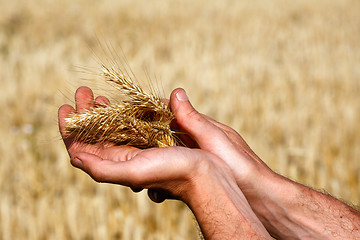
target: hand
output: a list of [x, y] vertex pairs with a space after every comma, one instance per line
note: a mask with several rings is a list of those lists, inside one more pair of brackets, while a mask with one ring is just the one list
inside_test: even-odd
[[[171, 108], [176, 114], [176, 124], [180, 131], [188, 134], [179, 136], [190, 147], [199, 148], [215, 155], [222, 159], [229, 167], [238, 185], [244, 193], [250, 193], [258, 186], [260, 178], [264, 178], [267, 177], [272, 178], [277, 176], [251, 149], [239, 134], [231, 128], [211, 118], [196, 111], [185, 96], [182, 101], [171, 103]], [[183, 93], [178, 89], [173, 92], [173, 94]]]
[[[114, 183], [138, 189], [144, 188], [159, 190], [185, 202], [193, 211], [205, 236], [212, 238], [230, 239], [234, 237], [249, 236], [257, 238], [270, 238], [268, 233], [253, 212], [241, 190], [237, 186], [233, 176], [233, 172], [221, 157], [209, 151], [201, 149], [193, 149], [182, 147], [155, 148], [143, 150], [128, 146], [115, 146], [109, 143], [100, 145], [92, 145], [77, 141], [64, 131], [66, 124], [65, 119], [75, 112], [81, 113], [92, 107], [102, 107], [109, 103], [105, 97], [99, 97], [94, 100], [92, 91], [88, 88], [83, 87], [78, 89], [75, 96], [76, 109], [66, 104], [59, 109], [59, 128], [70, 156], [72, 164], [86, 172], [96, 181]], [[197, 113], [190, 104], [183, 90], [177, 89], [171, 94], [170, 104], [180, 127], [186, 126], [185, 121], [193, 121], [198, 125], [211, 123], [196, 117]], [[195, 135], [194, 140], [200, 140]], [[186, 142], [193, 142], [190, 138]], [[186, 119], [187, 115], [192, 119]]]
[[[179, 97], [183, 101], [171, 102], [171, 108], [176, 114], [176, 120], [179, 128], [186, 133], [184, 141], [208, 153], [212, 153], [224, 161], [231, 170], [237, 185], [241, 190], [257, 216], [272, 235], [280, 239], [302, 239], [306, 238], [321, 239], [327, 238], [344, 239], [355, 239], [360, 236], [360, 213], [330, 196], [320, 193], [300, 184], [294, 182], [273, 172], [250, 148], [238, 133], [229, 127], [197, 112], [191, 105], [186, 97]], [[175, 90], [173, 94], [183, 94], [182, 90]]]
[[[80, 168], [85, 171], [95, 180], [101, 182], [108, 182], [115, 183], [131, 187], [135, 189], [144, 188], [148, 188], [161, 189], [169, 192], [175, 197], [182, 198], [186, 195], [185, 191], [187, 182], [192, 178], [192, 173], [199, 168], [198, 165], [207, 156], [199, 150], [192, 150], [188, 148], [178, 147], [161, 149], [157, 148], [142, 150], [128, 146], [115, 146], [110, 143], [102, 145], [92, 145], [77, 141], [64, 131], [66, 123], [65, 118], [70, 117], [74, 112], [81, 113], [92, 107], [103, 107], [110, 103], [105, 97], [99, 97], [94, 100], [92, 91], [89, 88], [83, 87], [78, 89], [75, 99], [76, 105], [76, 110], [68, 105], [62, 106], [59, 110], [59, 128], [71, 158], [71, 163], [76, 167]], [[172, 169], [176, 169], [176, 171], [168, 171]]]

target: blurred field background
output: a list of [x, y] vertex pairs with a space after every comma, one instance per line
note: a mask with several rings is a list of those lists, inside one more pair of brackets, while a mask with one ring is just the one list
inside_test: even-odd
[[76, 66], [99, 67], [93, 52], [101, 56], [98, 38], [111, 43], [115, 49], [121, 49], [139, 79], [146, 78], [146, 71], [159, 82], [167, 96], [176, 87], [183, 87], [198, 110], [236, 129], [267, 164], [283, 175], [317, 189], [323, 189], [335, 196], [356, 205], [360, 205], [360, 97], [360, 0], [328, 0], [220, 1], [191, 0], [159, 1], [102, 1], [0, 0], [0, 156], [0, 239], [196, 239], [198, 235], [192, 215], [180, 202], [168, 201], [159, 205], [152, 203], [144, 193], [134, 194], [126, 188], [95, 183], [86, 175], [70, 166], [68, 157], [57, 131], [57, 108], [64, 103], [72, 103], [74, 89], [82, 85], [97, 86], [97, 77], [92, 81], [82, 81], [83, 75], [74, 70]]

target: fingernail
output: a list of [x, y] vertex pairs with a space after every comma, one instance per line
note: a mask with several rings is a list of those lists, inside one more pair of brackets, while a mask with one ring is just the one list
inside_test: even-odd
[[75, 159], [72, 159], [71, 164], [72, 162], [72, 165], [78, 168], [82, 168], [83, 166], [83, 164], [81, 160], [77, 158], [73, 158]]
[[176, 98], [180, 101], [188, 101], [188, 98], [186, 94], [185, 90], [180, 90], [180, 91], [176, 93]]

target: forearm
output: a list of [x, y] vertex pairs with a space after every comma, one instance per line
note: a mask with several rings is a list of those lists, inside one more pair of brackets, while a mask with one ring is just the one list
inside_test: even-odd
[[194, 192], [191, 197], [186, 201], [193, 212], [199, 224], [203, 234], [206, 239], [271, 239], [270, 235], [255, 214], [254, 214], [245, 197], [238, 188], [235, 182], [230, 182], [225, 179], [214, 176], [208, 176], [199, 181], [193, 186]]
[[259, 191], [247, 195], [250, 204], [259, 218], [271, 234], [280, 239], [360, 239], [360, 216], [359, 212], [334, 198], [316, 191], [300, 184], [296, 183], [278, 175], [274, 175], [270, 177], [265, 177], [257, 183]]

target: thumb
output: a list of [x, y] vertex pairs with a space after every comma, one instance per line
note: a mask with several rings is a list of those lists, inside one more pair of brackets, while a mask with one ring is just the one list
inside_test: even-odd
[[179, 126], [183, 129], [198, 143], [200, 147], [204, 147], [205, 144], [208, 143], [209, 137], [212, 137], [220, 133], [220, 129], [208, 120], [193, 107], [188, 98], [184, 89], [179, 88], [174, 90], [171, 94], [170, 99], [170, 105], [175, 114], [175, 118]]

